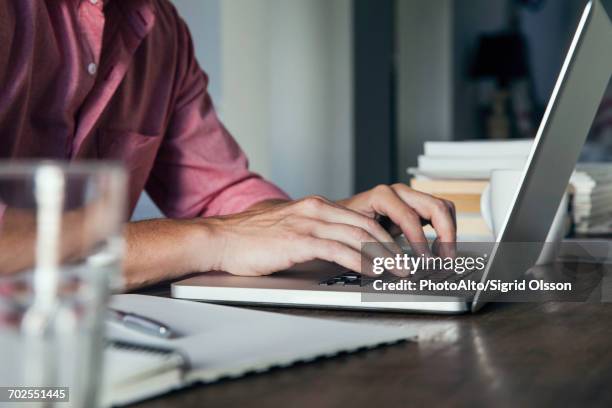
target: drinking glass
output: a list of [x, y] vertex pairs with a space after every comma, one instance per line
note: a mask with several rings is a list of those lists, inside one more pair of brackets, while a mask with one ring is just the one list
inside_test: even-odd
[[[126, 176], [121, 166], [113, 163], [15, 162], [0, 162], [0, 355], [0, 404], [8, 402], [10, 390], [19, 389], [11, 393], [10, 401], [26, 401], [36, 406], [94, 407], [98, 405], [103, 366], [105, 306], [112, 291], [121, 287], [121, 268], [123, 252], [122, 228], [125, 218]], [[53, 387], [62, 387], [63, 393], [53, 393]]]

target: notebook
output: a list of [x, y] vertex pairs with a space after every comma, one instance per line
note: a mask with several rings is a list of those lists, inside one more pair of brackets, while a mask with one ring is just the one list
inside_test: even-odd
[[118, 295], [113, 297], [111, 304], [113, 308], [150, 317], [167, 325], [180, 335], [175, 339], [154, 338], [134, 331], [113, 322], [108, 322], [108, 338], [115, 343], [106, 350], [106, 370], [103, 395], [104, 406], [124, 405], [152, 397], [196, 383], [209, 383], [224, 378], [234, 378], [249, 373], [266, 371], [273, 367], [287, 367], [297, 362], [306, 362], [322, 357], [332, 357], [341, 352], [351, 352], [397, 342], [416, 337], [416, 329], [407, 327], [392, 327], [366, 323], [353, 323], [304, 317], [225, 306], [140, 295]]
[[118, 406], [125, 405], [168, 392], [182, 386], [182, 378], [187, 366], [187, 361], [180, 353], [167, 349], [151, 348], [133, 344], [109, 342], [105, 352], [105, 370], [104, 383], [102, 389], [102, 406]]

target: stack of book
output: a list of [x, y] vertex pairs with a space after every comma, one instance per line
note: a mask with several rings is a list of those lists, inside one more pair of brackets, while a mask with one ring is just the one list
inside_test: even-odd
[[573, 195], [572, 204], [572, 215], [576, 233], [588, 235], [607, 234], [612, 233], [612, 164], [602, 163], [581, 163], [578, 164], [570, 182]]
[[[424, 154], [418, 157], [418, 167], [409, 169], [409, 173], [413, 176], [411, 180], [411, 187], [417, 190], [425, 192], [454, 202], [457, 210], [458, 239], [464, 241], [479, 241], [488, 242], [493, 239], [492, 234], [480, 212], [480, 198], [488, 183], [491, 171], [495, 169], [523, 169], [534, 141], [530, 140], [490, 141], [427, 142], [424, 146]], [[435, 236], [434, 231], [429, 226], [426, 230], [427, 236]]]

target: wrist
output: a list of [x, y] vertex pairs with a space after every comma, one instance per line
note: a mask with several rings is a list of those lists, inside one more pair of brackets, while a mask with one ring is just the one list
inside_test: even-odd
[[223, 255], [225, 252], [226, 240], [223, 233], [223, 220], [215, 218], [203, 218], [194, 220], [190, 227], [188, 249], [192, 272], [202, 272], [218, 270], [223, 270]]

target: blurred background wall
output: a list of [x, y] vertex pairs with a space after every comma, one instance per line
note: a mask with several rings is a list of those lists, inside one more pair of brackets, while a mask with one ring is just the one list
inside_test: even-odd
[[351, 165], [352, 152], [351, 79], [351, 0], [225, 0], [221, 2], [222, 92], [219, 109], [226, 124], [251, 158], [252, 169], [269, 178], [294, 197], [317, 193], [333, 198], [342, 198], [350, 193], [352, 184]]

